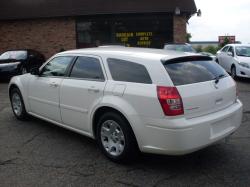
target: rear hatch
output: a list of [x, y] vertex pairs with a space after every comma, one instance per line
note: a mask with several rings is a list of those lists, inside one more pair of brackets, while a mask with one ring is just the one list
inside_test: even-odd
[[190, 118], [201, 116], [219, 111], [224, 109], [235, 103], [237, 96], [236, 89], [236, 85], [234, 81], [225, 71], [222, 67], [213, 61], [210, 57], [196, 56], [189, 56], [173, 59], [168, 61], [164, 61], [163, 64], [169, 75], [173, 83], [176, 87], [182, 99], [184, 109], [184, 113], [185, 117]]

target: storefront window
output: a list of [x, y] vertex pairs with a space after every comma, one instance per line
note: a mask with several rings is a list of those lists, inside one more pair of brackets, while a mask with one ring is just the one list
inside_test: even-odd
[[118, 16], [114, 15], [88, 18], [79, 18], [77, 21], [77, 44], [78, 48], [93, 47], [103, 45], [122, 45], [134, 47], [142, 47], [159, 48], [163, 48], [165, 42], [172, 42], [173, 38], [173, 26], [172, 17], [168, 15], [129, 15]]

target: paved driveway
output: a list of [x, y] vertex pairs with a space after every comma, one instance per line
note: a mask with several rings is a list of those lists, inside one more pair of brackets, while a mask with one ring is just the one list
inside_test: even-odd
[[8, 96], [6, 83], [0, 83], [0, 186], [54, 186], [142, 186], [226, 186], [250, 186], [250, 81], [244, 80], [238, 81], [239, 95], [244, 104], [244, 116], [242, 125], [238, 131], [231, 137], [201, 151], [186, 156], [178, 157], [147, 155], [143, 155], [136, 163], [129, 165], [118, 165], [109, 161], [101, 154], [94, 141], [74, 133], [37, 119], [32, 119], [26, 122], [17, 121], [14, 117], [11, 110]]

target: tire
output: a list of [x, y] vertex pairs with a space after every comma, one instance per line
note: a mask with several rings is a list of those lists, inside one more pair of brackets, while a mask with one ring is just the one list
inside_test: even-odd
[[136, 159], [139, 153], [137, 143], [133, 132], [130, 126], [125, 118], [119, 114], [114, 112], [108, 112], [101, 116], [100, 118], [97, 125], [97, 141], [100, 148], [104, 155], [111, 160], [118, 163], [128, 163]]
[[26, 74], [27, 73], [27, 69], [24, 67], [22, 67], [21, 70], [21, 75]]
[[12, 109], [14, 114], [17, 119], [22, 120], [22, 121], [27, 119], [28, 117], [28, 115], [26, 111], [22, 96], [20, 90], [17, 88], [13, 88], [10, 93], [10, 97]]
[[219, 63], [219, 61], [217, 57], [215, 60], [215, 61], [218, 65]]
[[231, 68], [231, 77], [236, 80], [237, 78], [236, 68], [237, 67], [233, 66]]

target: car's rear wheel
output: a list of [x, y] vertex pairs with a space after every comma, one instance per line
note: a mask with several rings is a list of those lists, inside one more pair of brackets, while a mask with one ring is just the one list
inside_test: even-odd
[[237, 79], [236, 67], [234, 66], [232, 66], [231, 69], [231, 76], [233, 79]]
[[10, 93], [11, 103], [12, 108], [13, 112], [17, 119], [22, 120], [23, 120], [27, 119], [28, 115], [25, 108], [22, 96], [18, 88], [13, 88]]
[[97, 140], [100, 148], [104, 154], [106, 156], [113, 161], [122, 163], [126, 162], [130, 162], [130, 161], [135, 159], [138, 154], [138, 150], [136, 140], [132, 130], [126, 119], [122, 116], [117, 113], [113, 112], [108, 112], [103, 115], [99, 120], [97, 128]]

